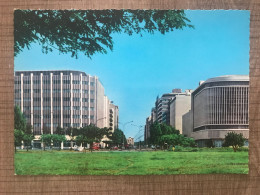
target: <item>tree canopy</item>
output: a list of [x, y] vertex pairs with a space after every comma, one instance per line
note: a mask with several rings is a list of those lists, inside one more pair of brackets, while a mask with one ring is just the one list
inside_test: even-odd
[[225, 137], [224, 142], [222, 146], [226, 147], [231, 146], [232, 146], [232, 147], [234, 151], [235, 152], [236, 152], [238, 148], [244, 146], [244, 143], [246, 139], [244, 138], [242, 133], [239, 134], [234, 132], [229, 132]]
[[167, 144], [167, 146], [171, 145], [175, 146], [178, 145], [186, 147], [194, 147], [195, 145], [195, 141], [191, 138], [184, 137], [184, 136], [180, 134], [179, 130], [177, 130], [171, 126], [170, 126], [163, 123], [154, 122], [150, 127], [150, 136], [149, 143], [151, 144], [158, 145], [162, 147]]
[[123, 131], [119, 129], [115, 129], [112, 135], [113, 136], [108, 137], [112, 140], [112, 144], [116, 146], [123, 146], [123, 142], [126, 146], [127, 142], [127, 141]]
[[136, 33], [142, 36], [144, 32], [151, 33], [157, 31], [163, 34], [176, 29], [182, 29], [185, 27], [194, 27], [190, 24], [190, 20], [186, 18], [183, 10], [15, 10], [14, 15], [14, 55], [16, 56], [26, 48], [30, 49], [31, 43], [39, 43], [42, 47], [42, 52], [45, 53], [51, 52], [55, 49], [59, 50], [60, 53], [69, 53], [73, 57], [77, 58], [80, 51], [90, 58], [96, 53], [106, 54], [108, 49], [113, 50], [113, 44], [112, 33], [125, 33], [129, 35]]
[[14, 141], [15, 150], [16, 152], [16, 147], [22, 145], [22, 141], [23, 141], [25, 146], [26, 146], [28, 152], [28, 147], [31, 146], [31, 142], [33, 139], [33, 135], [32, 126], [29, 124], [27, 124], [26, 119], [21, 110], [19, 106], [15, 105], [14, 110], [14, 133], [15, 143]]

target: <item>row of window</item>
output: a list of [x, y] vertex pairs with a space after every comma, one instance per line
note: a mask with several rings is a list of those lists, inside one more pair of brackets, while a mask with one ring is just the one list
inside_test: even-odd
[[[76, 119], [80, 119], [80, 115], [72, 115], [72, 118]], [[63, 118], [71, 118], [71, 115], [67, 114], [65, 114], [64, 113]], [[40, 119], [41, 117], [41, 115], [33, 115], [34, 119]], [[43, 118], [48, 119], [52, 118], [51, 117], [51, 115], [43, 115]], [[55, 119], [60, 118], [61, 116], [57, 114], [54, 114], [53, 117]], [[82, 115], [82, 119], [88, 119], [88, 115]], [[92, 119], [95, 117], [92, 115], [90, 115], [90, 119]], [[28, 118], [30, 118], [30, 115], [27, 115], [29, 116], [25, 116]]]
[[[73, 88], [72, 93], [80, 93], [81, 90], [79, 89], [74, 89]], [[52, 89], [53, 93], [61, 93], [61, 90], [59, 89], [53, 89], [53, 91]], [[63, 89], [63, 93], [71, 93], [71, 89]], [[25, 89], [24, 88], [23, 93], [31, 93], [31, 89]], [[33, 89], [33, 93], [41, 93], [41, 90], [39, 89]], [[45, 93], [49, 93], [52, 91], [49, 89], [43, 89], [42, 92]], [[21, 93], [21, 89], [15, 89], [15, 93]], [[83, 95], [84, 94], [88, 94], [88, 90], [82, 90]], [[94, 94], [94, 90], [90, 90], [90, 94]]]
[[[31, 80], [25, 80], [24, 79], [23, 84], [31, 84]], [[74, 80], [73, 79], [72, 84], [80, 84], [80, 80]], [[53, 84], [59, 84], [62, 82], [59, 80], [53, 80]], [[72, 82], [69, 80], [63, 80], [63, 84], [69, 84]], [[39, 79], [37, 80], [33, 80], [33, 84], [40, 84], [40, 80]], [[49, 79], [47, 80], [43, 80], [43, 84], [50, 84], [50, 80]], [[86, 85], [90, 84], [89, 83], [88, 81], [82, 81], [82, 84]], [[17, 80], [13, 83], [17, 84], [21, 84], [21, 80]], [[94, 86], [94, 82], [90, 82], [91, 87], [92, 86]]]
[[[51, 107], [49, 106], [43, 106], [43, 110], [51, 110]], [[59, 106], [53, 106], [53, 110], [61, 110], [61, 107]], [[64, 105], [63, 110], [71, 110], [71, 106], [65, 106]], [[39, 106], [34, 106], [33, 109], [33, 110], [37, 111], [35, 110], [41, 110], [41, 107]], [[73, 110], [80, 110], [80, 106], [73, 106]], [[22, 109], [26, 110], [30, 110], [30, 107], [26, 107], [26, 106]], [[88, 107], [82, 107], [82, 110], [88, 110]], [[90, 111], [94, 111], [95, 109], [94, 107], [90, 107]]]
[[[71, 127], [71, 123], [63, 123], [63, 127], [65, 128], [66, 127]], [[80, 123], [73, 123], [72, 126], [73, 127], [79, 128], [80, 127]], [[37, 127], [41, 127], [41, 124], [39, 123], [35, 123], [33, 124], [34, 128]], [[44, 126], [47, 127], [51, 127], [51, 124], [49, 123], [45, 123]], [[53, 123], [53, 126], [54, 128], [59, 126], [59, 124], [57, 123]], [[82, 125], [83, 127], [89, 125], [87, 123], [83, 123]], [[94, 118], [93, 116], [92, 120]]]
[[[49, 102], [50, 101], [50, 97], [43, 97], [43, 101], [45, 102]], [[35, 97], [34, 96], [33, 101], [37, 101], [40, 102], [41, 100], [41, 98], [39, 97]], [[69, 97], [63, 97], [63, 101], [71, 101], [71, 98]], [[73, 96], [73, 101], [75, 102], [79, 102], [80, 100], [80, 98], [74, 97]], [[53, 97], [53, 101], [60, 101], [60, 97]], [[82, 98], [82, 102], [88, 102], [89, 100], [88, 98]], [[31, 98], [23, 98], [23, 101], [31, 101]], [[16, 103], [17, 102], [21, 101], [21, 99], [19, 98], [15, 98]], [[94, 103], [94, 99], [90, 99], [91, 104], [92, 103]]]

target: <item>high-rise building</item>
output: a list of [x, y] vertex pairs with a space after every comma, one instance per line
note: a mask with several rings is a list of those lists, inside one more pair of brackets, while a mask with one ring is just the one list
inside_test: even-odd
[[249, 135], [249, 75], [228, 75], [226, 76], [222, 76], [209, 79], [204, 82], [200, 82], [199, 87], [192, 93], [191, 102], [191, 126], [192, 130], [191, 137], [193, 137], [198, 144], [198, 145], [202, 147], [206, 146], [206, 141], [211, 140], [215, 146], [221, 146], [226, 134], [230, 132], [242, 133], [244, 137], [248, 139]]
[[158, 96], [155, 103], [156, 121], [160, 123], [166, 123], [166, 125], [168, 121], [168, 124], [170, 120], [169, 111], [169, 104], [170, 100], [176, 96], [177, 95], [182, 93], [181, 89], [173, 89], [171, 93], [167, 93], [162, 95], [160, 99]]
[[[110, 127], [108, 122], [110, 115], [112, 109], [115, 114], [115, 120], [113, 117], [112, 128], [119, 126], [118, 125], [118, 107], [112, 104], [104, 94], [104, 88], [97, 76], [91, 76], [83, 72], [77, 71], [66, 70], [64, 71], [16, 71], [14, 76], [15, 84], [15, 104], [19, 105], [27, 120], [27, 122], [33, 126], [34, 135], [41, 135], [45, 130], [51, 133], [55, 133], [55, 131], [58, 126], [63, 128], [74, 127], [78, 128], [93, 124], [101, 128], [106, 127]], [[109, 105], [105, 103], [109, 101]]]
[[[191, 90], [186, 90], [183, 93], [181, 89], [173, 89], [171, 93], [167, 93], [162, 95], [160, 98], [158, 96], [155, 103], [155, 107], [151, 109], [151, 114], [146, 120], [145, 130], [144, 135], [144, 139], [147, 144], [150, 136], [150, 125], [154, 123], [155, 122], [164, 123], [168, 125], [170, 125], [170, 121], [176, 121], [177, 124], [176, 118], [172, 119], [173, 115], [173, 113], [175, 113], [176, 117], [178, 114], [178, 122], [179, 120], [179, 111], [183, 109], [180, 108], [180, 110], [177, 105], [177, 112], [174, 111], [174, 112], [170, 113], [170, 104], [173, 99], [177, 96], [188, 96], [191, 92]], [[177, 102], [181, 101], [178, 97]], [[174, 104], [175, 106], [175, 102], [176, 102], [175, 100]], [[182, 126], [179, 127], [182, 128]]]
[[176, 95], [170, 100], [169, 105], [170, 125], [176, 129], [180, 131], [181, 135], [182, 133], [182, 124], [183, 124], [182, 120], [182, 116], [186, 113], [191, 109], [191, 94], [192, 90], [185, 90], [185, 92], [184, 93], [180, 93]]

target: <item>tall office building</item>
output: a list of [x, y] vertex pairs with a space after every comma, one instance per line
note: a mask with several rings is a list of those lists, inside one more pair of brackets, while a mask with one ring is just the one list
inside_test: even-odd
[[181, 135], [183, 133], [182, 128], [183, 121], [182, 120], [182, 116], [188, 112], [191, 108], [191, 94], [192, 90], [185, 90], [185, 92], [184, 93], [180, 93], [176, 95], [171, 100], [169, 103], [170, 123], [171, 126], [180, 131]]
[[[158, 96], [155, 103], [155, 107], [151, 109], [151, 114], [146, 120], [145, 130], [144, 135], [144, 140], [145, 140], [147, 144], [150, 136], [150, 125], [154, 123], [155, 122], [164, 123], [168, 125], [173, 121], [175, 122], [176, 121], [176, 124], [179, 123], [179, 112], [183, 109], [179, 108], [179, 104], [173, 112], [173, 109], [171, 114], [170, 107], [171, 103], [175, 105], [176, 101], [172, 102], [177, 96], [187, 96], [187, 94], [190, 94], [191, 90], [186, 90], [183, 93], [181, 89], [173, 89], [171, 93], [167, 93], [162, 95], [160, 98]], [[172, 119], [174, 113], [177, 117], [177, 121], [176, 118]], [[177, 102], [181, 101], [178, 97]], [[184, 113], [187, 110], [185, 109]], [[182, 127], [181, 125], [180, 128]]]
[[169, 104], [170, 100], [176, 96], [177, 95], [182, 93], [181, 89], [173, 89], [171, 93], [167, 93], [162, 95], [160, 99], [158, 96], [155, 103], [156, 121], [160, 123], [164, 123], [169, 124], [170, 119], [169, 112]]
[[[199, 146], [204, 147], [207, 140], [212, 140], [215, 146], [221, 146], [225, 137], [227, 133], [232, 131], [238, 133], [242, 133], [244, 137], [248, 139], [249, 133], [249, 75], [228, 75], [226, 76], [222, 76], [209, 79], [204, 82], [200, 82], [199, 87], [192, 93], [191, 102], [191, 124], [192, 130], [191, 136], [195, 139]], [[189, 120], [189, 115], [185, 118]]]
[[[55, 133], [56, 128], [59, 126], [63, 128], [74, 127], [78, 128], [86, 126], [90, 124], [94, 124], [101, 128], [104, 127], [109, 127], [107, 120], [108, 120], [111, 108], [110, 103], [107, 106], [106, 101], [110, 102], [106, 96], [104, 96], [104, 88], [97, 76], [91, 76], [83, 72], [67, 70], [65, 71], [15, 71], [15, 104], [20, 106], [21, 110], [25, 115], [28, 123], [33, 126], [34, 135], [41, 135], [45, 130], [51, 133]], [[118, 119], [113, 121], [113, 127], [117, 126]], [[117, 119], [118, 117], [118, 107], [114, 105], [113, 107], [117, 107]]]

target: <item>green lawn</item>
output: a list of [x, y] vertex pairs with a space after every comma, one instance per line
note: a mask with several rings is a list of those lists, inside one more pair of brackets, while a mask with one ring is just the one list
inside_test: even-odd
[[100, 152], [86, 153], [62, 151], [18, 151], [15, 155], [15, 170], [17, 175], [99, 175], [130, 175], [175, 174], [208, 174], [225, 173], [248, 174], [248, 152], [246, 151], [235, 152], [229, 151], [221, 151], [212, 149], [198, 152], [177, 152], [161, 151], [139, 152]]

